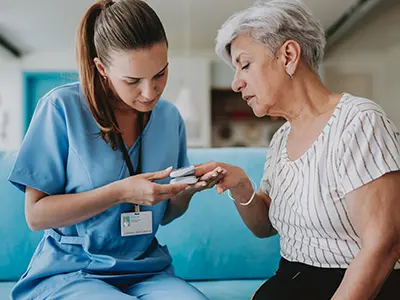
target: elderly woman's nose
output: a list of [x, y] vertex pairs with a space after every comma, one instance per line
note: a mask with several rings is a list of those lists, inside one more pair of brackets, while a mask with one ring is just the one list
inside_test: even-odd
[[236, 92], [241, 92], [246, 85], [245, 81], [239, 78], [238, 79], [236, 75], [232, 82], [232, 84], [231, 86], [233, 91]]

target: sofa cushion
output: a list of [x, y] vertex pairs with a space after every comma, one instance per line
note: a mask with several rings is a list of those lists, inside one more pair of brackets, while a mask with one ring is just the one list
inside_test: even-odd
[[257, 290], [266, 280], [233, 280], [231, 281], [203, 281], [189, 282], [194, 286], [202, 292], [211, 300], [243, 300], [250, 299]]
[[15, 153], [5, 153], [0, 152], [0, 239], [2, 242], [0, 244], [0, 281], [5, 280], [17, 280], [25, 270], [36, 247], [42, 235], [42, 232], [32, 232], [28, 227], [25, 220], [24, 211], [24, 194], [7, 182], [8, 176], [16, 155]]

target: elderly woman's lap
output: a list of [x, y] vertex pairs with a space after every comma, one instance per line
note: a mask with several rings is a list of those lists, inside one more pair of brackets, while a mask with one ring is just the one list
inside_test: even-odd
[[[279, 269], [276, 274], [263, 284], [255, 293], [252, 300], [287, 300], [298, 299], [317, 300], [331, 299], [335, 293], [343, 279], [346, 269], [333, 269], [312, 267], [297, 263], [291, 263], [282, 259]], [[400, 270], [397, 270], [392, 273], [383, 286], [379, 294], [375, 299], [380, 300], [393, 300], [398, 299], [398, 286], [400, 282]]]

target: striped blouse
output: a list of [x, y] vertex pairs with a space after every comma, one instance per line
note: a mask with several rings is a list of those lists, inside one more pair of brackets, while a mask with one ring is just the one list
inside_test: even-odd
[[[273, 137], [267, 156], [264, 169], [264, 175], [261, 182], [261, 189], [272, 199], [269, 214], [272, 225], [280, 235], [281, 254], [285, 259], [319, 267], [338, 268], [347, 268], [360, 249], [360, 240], [351, 221], [345, 198], [346, 194], [389, 172], [400, 170], [400, 139], [398, 130], [379, 106], [370, 100], [356, 97], [349, 94], [344, 94], [324, 129], [310, 148], [299, 158], [293, 161], [289, 159], [286, 150], [286, 144], [290, 128], [290, 123], [284, 124]], [[400, 260], [394, 268], [400, 269]]]

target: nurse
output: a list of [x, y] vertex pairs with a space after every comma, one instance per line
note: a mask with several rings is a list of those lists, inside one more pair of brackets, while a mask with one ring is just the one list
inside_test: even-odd
[[39, 101], [9, 180], [26, 194], [26, 220], [32, 230], [44, 230], [44, 234], [25, 273], [12, 291], [12, 299], [139, 299], [143, 300], [162, 299], [207, 299], [198, 290], [174, 275], [170, 255], [166, 247], [159, 245], [155, 235], [160, 224], [167, 224], [185, 212], [194, 193], [213, 186], [224, 177], [225, 171], [220, 168], [206, 174], [195, 185], [169, 184], [170, 166], [174, 169], [188, 165], [184, 123], [177, 109], [170, 103], [160, 98], [166, 84], [168, 74], [167, 39], [162, 25], [156, 14], [144, 1], [137, 0], [103, 1], [95, 2], [85, 13], [78, 30], [77, 53], [80, 82], [59, 87], [51, 91]]

